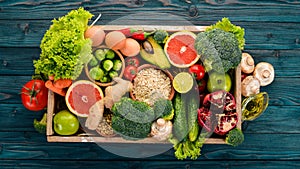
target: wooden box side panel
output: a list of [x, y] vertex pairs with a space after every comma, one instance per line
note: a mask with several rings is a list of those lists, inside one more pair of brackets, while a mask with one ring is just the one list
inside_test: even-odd
[[55, 110], [55, 99], [54, 94], [53, 92], [49, 90], [48, 94], [48, 98], [47, 113], [47, 126], [46, 135], [49, 136], [53, 135], [54, 134], [52, 126], [53, 116], [53, 114]]

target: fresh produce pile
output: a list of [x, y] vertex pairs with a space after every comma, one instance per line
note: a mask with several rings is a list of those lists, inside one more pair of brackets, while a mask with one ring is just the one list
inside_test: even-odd
[[[243, 142], [244, 136], [242, 132], [237, 126], [239, 122], [236, 99], [233, 93], [236, 87], [233, 82], [240, 79], [235, 79], [235, 69], [241, 62], [243, 72], [242, 93], [245, 100], [251, 97], [259, 98], [259, 87], [269, 84], [274, 78], [274, 67], [259, 64], [254, 68], [253, 58], [248, 54], [242, 52], [245, 44], [244, 29], [231, 23], [227, 17], [213, 25], [209, 26], [202, 32], [193, 32], [186, 30], [171, 32], [164, 30], [143, 31], [132, 28], [126, 28], [119, 30], [108, 31], [97, 25], [88, 25], [88, 20], [93, 16], [82, 8], [70, 12], [57, 20], [53, 19], [53, 24], [45, 34], [41, 44], [42, 51], [40, 59], [34, 61], [35, 73], [34, 78], [38, 77], [43, 80], [33, 80], [23, 88], [22, 100], [29, 110], [39, 111], [46, 107], [47, 99], [44, 97], [49, 89], [60, 99], [64, 106], [54, 111], [53, 128], [57, 135], [75, 135], [83, 131], [87, 132], [94, 131], [105, 137], [117, 136], [130, 140], [138, 140], [151, 137], [160, 142], [169, 142], [173, 144], [176, 158], [183, 160], [188, 158], [197, 159], [201, 154], [200, 150], [206, 139], [212, 135], [222, 139], [230, 145], [237, 146]], [[35, 127], [41, 132], [45, 129], [45, 115], [41, 121], [34, 120]], [[254, 71], [245, 71], [245, 64], [249, 66]], [[266, 105], [262, 108], [258, 107], [256, 111], [265, 111]], [[250, 115], [248, 114], [244, 120], [250, 119]], [[249, 86], [255, 84], [259, 85], [255, 87]], [[85, 121], [81, 125], [79, 121]]]

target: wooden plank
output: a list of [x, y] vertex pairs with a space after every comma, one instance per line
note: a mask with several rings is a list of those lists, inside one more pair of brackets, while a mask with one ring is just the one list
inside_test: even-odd
[[24, 84], [31, 79], [31, 76], [0, 76], [0, 103], [21, 103], [20, 94], [21, 89]]
[[0, 48], [0, 75], [26, 75], [30, 76], [34, 74], [33, 60], [35, 60], [39, 58], [40, 53], [40, 49], [38, 48], [26, 48], [20, 47], [18, 48]]
[[[243, 0], [227, 1], [217, 1], [213, 0], [199, 1], [164, 0], [105, 0], [93, 2], [63, 1], [53, 1], [47, 0], [39, 2], [26, 0], [20, 0], [18, 1], [6, 1], [0, 2], [1, 8], [2, 18], [7, 20], [12, 19], [28, 19], [28, 16], [33, 19], [46, 19], [57, 18], [65, 14], [72, 9], [76, 9], [81, 6], [83, 6], [91, 12], [96, 15], [100, 12], [104, 14], [103, 19], [109, 19], [113, 20], [132, 13], [149, 11], [154, 12], [161, 12], [175, 14], [190, 19], [196, 19], [204, 21], [209, 20], [211, 21], [219, 19], [220, 16], [228, 16], [239, 21], [271, 21], [280, 22], [284, 21], [291, 22], [299, 22], [299, 4], [296, 2], [287, 0], [277, 1], [247, 1]], [[118, 12], [114, 9], [118, 7]], [[18, 14], [14, 13], [18, 10]]]
[[99, 168], [99, 166], [105, 166], [110, 169], [150, 169], [170, 169], [170, 168], [174, 169], [205, 168], [222, 169], [226, 168], [237, 169], [261, 169], [262, 167], [270, 169], [274, 168], [287, 169], [295, 168], [299, 168], [300, 166], [298, 161], [276, 160], [271, 160], [265, 161], [259, 160], [255, 160], [237, 161], [231, 160], [223, 161], [225, 160], [215, 161], [160, 161], [153, 161], [139, 160], [129, 159], [131, 160], [111, 161], [105, 161], [99, 160], [95, 161], [79, 160], [68, 160], [64, 161], [60, 160], [6, 160], [0, 161], [0, 165], [5, 168], [11, 168], [34, 169], [39, 169], [56, 168], [60, 168], [63, 166], [64, 169], [78, 168], [82, 169]]
[[[264, 22], [234, 22], [232, 23], [239, 25], [245, 29], [245, 34], [246, 44], [245, 49], [249, 50], [252, 49], [269, 49], [273, 50], [288, 49], [300, 49], [299, 40], [300, 34], [298, 30], [300, 23], [295, 23], [291, 22], [282, 24], [284, 23], [270, 22], [272, 23]], [[27, 21], [19, 20], [0, 20], [0, 36], [2, 37], [0, 40], [0, 47], [39, 47], [41, 39], [46, 31], [49, 27], [51, 23], [49, 20], [25, 20]], [[197, 20], [192, 22], [182, 21], [175, 21], [168, 18], [168, 20], [159, 20], [143, 19], [146, 20], [143, 24], [153, 25], [157, 24], [158, 25], [175, 25], [173, 24], [180, 25], [185, 24], [192, 25], [190, 24], [201, 25], [210, 25]], [[212, 24], [218, 21], [221, 18], [214, 20]], [[99, 24], [105, 25], [107, 23], [100, 22]]]
[[[165, 152], [163, 151], [156, 155], [148, 158], [143, 158], [139, 160], [157, 160], [162, 161], [167, 160], [176, 160], [172, 146], [166, 147], [162, 145], [145, 144], [131, 147], [131, 144], [106, 144], [84, 143], [48, 143], [36, 137], [29, 142], [19, 141], [21, 142], [11, 140], [9, 141], [2, 141], [0, 138], [1, 144], [0, 143], [1, 150], [0, 159], [14, 160], [21, 159], [43, 159], [54, 160], [59, 159], [67, 161], [80, 159], [83, 160], [117, 160], [128, 159], [123, 156], [115, 155], [111, 150], [119, 149], [121, 151], [129, 147], [130, 148], [129, 153], [137, 153], [146, 154], [156, 149], [167, 148]], [[202, 155], [197, 161], [206, 160], [270, 160], [274, 159], [281, 160], [300, 160], [300, 150], [299, 146], [300, 140], [300, 134], [283, 134], [277, 133], [275, 134], [245, 134], [245, 142], [241, 145], [237, 147], [234, 147], [226, 145], [221, 145], [205, 144], [202, 149]]]
[[289, 133], [291, 134], [300, 133], [299, 129], [300, 127], [299, 118], [297, 117], [299, 112], [299, 106], [269, 106], [265, 112], [259, 117], [256, 120], [252, 121], [248, 121], [244, 122], [243, 126], [245, 134], [246, 133], [259, 133], [263, 134], [270, 133]]
[[34, 112], [30, 111], [25, 108], [24, 108], [22, 104], [6, 104], [0, 103], [0, 108], [1, 106], [0, 113], [0, 123], [1, 125], [0, 132], [3, 131], [36, 131], [33, 127], [33, 121], [36, 117], [36, 119], [41, 119], [43, 114], [45, 111]]

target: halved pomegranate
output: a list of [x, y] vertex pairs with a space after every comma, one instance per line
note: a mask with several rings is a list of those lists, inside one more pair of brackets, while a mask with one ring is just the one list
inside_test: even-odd
[[226, 111], [231, 111], [236, 109], [236, 104], [234, 96], [230, 93], [223, 90], [220, 90], [206, 95], [203, 101], [204, 108], [205, 107], [214, 109], [217, 108], [222, 109]]
[[212, 131], [219, 135], [224, 135], [230, 131], [231, 129], [235, 128], [238, 121], [236, 110], [236, 104], [234, 96], [228, 92], [221, 90], [209, 94], [205, 96], [203, 103], [203, 107], [201, 107], [198, 111], [198, 123], [209, 132]]

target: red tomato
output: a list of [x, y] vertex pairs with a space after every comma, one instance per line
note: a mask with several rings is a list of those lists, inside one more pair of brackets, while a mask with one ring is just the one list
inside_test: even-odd
[[202, 80], [200, 79], [204, 78], [205, 74], [205, 70], [203, 66], [199, 64], [195, 64], [193, 65], [189, 68], [189, 72], [194, 75], [194, 76], [196, 79], [197, 80]]
[[129, 65], [125, 67], [124, 73], [124, 77], [129, 80], [131, 80], [136, 76], [137, 72], [137, 67], [132, 65]]
[[45, 86], [45, 85], [44, 81], [40, 80], [31, 80], [28, 82], [22, 87], [21, 92], [21, 99], [24, 106], [26, 108], [29, 110], [34, 111], [39, 111], [43, 109], [47, 106], [48, 94], [48, 90]]
[[140, 62], [138, 58], [136, 57], [127, 57], [125, 63], [126, 61], [126, 65], [131, 65], [137, 67], [140, 65]]

